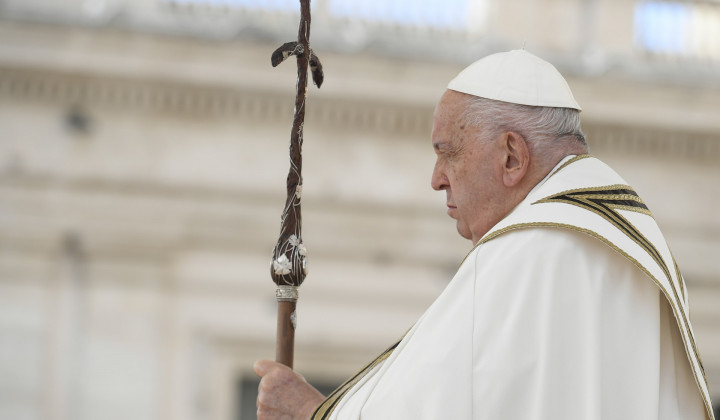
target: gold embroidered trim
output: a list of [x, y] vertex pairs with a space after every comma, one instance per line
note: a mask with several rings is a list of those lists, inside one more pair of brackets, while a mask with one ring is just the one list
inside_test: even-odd
[[[479, 241], [475, 248], [507, 232], [523, 228], [540, 227], [553, 227], [567, 229], [587, 234], [601, 241], [630, 261], [650, 278], [658, 287], [664, 295], [673, 310], [677, 321], [682, 323], [685, 328], [678, 328], [685, 341], [690, 342], [694, 356], [702, 376], [702, 380], [705, 385], [704, 389], [709, 391], [707, 380], [702, 362], [686, 315], [682, 308], [679, 309], [672, 299], [670, 299], [670, 294], [650, 271], [640, 263], [609, 240], [596, 232], [586, 229], [571, 225], [551, 222], [531, 222], [511, 225], [496, 231], [485, 237]], [[702, 392], [701, 379], [696, 373], [696, 369], [692, 369], [695, 380], [701, 392], [705, 407], [710, 419], [714, 419], [714, 413], [708, 395], [704, 392]], [[687, 346], [684, 346], [689, 359], [692, 363], [693, 358]], [[673, 289], [674, 294], [677, 300], [677, 293]], [[678, 316], [678, 312], [682, 316], [682, 320]], [[670, 281], [671, 286], [674, 284]]]
[[378, 357], [350, 378], [327, 397], [314, 412], [310, 419], [311, 420], [326, 420], [334, 410], [339, 402], [346, 394], [354, 386], [366, 375], [373, 369], [388, 358], [399, 344], [403, 340], [401, 339], [387, 349]]
[[581, 154], [583, 155], [578, 155], [573, 158], [572, 158], [560, 166], [551, 176], [552, 177], [553, 176], [569, 165], [583, 159], [593, 157], [592, 155], [588, 154]]
[[652, 217], [652, 213], [647, 207], [644, 202], [630, 186], [621, 184], [616, 184], [612, 185], [568, 190], [550, 196], [537, 201], [533, 204], [548, 202], [564, 202], [569, 204], [585, 206], [588, 202], [614, 209], [620, 209], [632, 211], [648, 215]]
[[592, 211], [605, 219], [631, 239], [649, 254], [662, 270], [673, 287], [676, 298], [678, 298], [677, 291], [667, 264], [655, 246], [631, 223], [616, 210], [621, 209], [638, 212], [652, 217], [650, 211], [641, 199], [628, 185], [615, 185], [582, 189], [568, 190], [537, 201], [533, 204], [560, 202], [577, 206], [584, 209]]
[[671, 254], [672, 260], [676, 270], [676, 277], [679, 279], [680, 291], [686, 306], [689, 304], [688, 299], [686, 295], [684, 281], [683, 277], [679, 269], [679, 267], [671, 251]]
[[[532, 204], [552, 202], [562, 202], [590, 210], [604, 218], [625, 234], [639, 246], [646, 251], [661, 269], [667, 278], [676, 301], [682, 305], [681, 294], [684, 298], [684, 290], [683, 279], [673, 258], [677, 281], [673, 281], [671, 273], [665, 260], [655, 246], [631, 223], [619, 213], [613, 210], [620, 208], [645, 214], [652, 217], [650, 211], [641, 199], [629, 186], [616, 184], [610, 186], [571, 190], [559, 193], [538, 201]], [[689, 331], [689, 322], [686, 313], [682, 311], [682, 322]], [[705, 377], [704, 368], [698, 352], [695, 350], [696, 356]]]

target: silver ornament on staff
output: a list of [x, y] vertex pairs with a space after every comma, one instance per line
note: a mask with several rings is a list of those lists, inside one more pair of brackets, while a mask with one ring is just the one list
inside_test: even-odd
[[282, 217], [281, 232], [272, 254], [271, 277], [277, 286], [276, 297], [278, 304], [276, 351], [276, 361], [293, 368], [295, 330], [297, 325], [296, 306], [298, 298], [298, 288], [304, 280], [307, 273], [307, 251], [302, 241], [301, 224], [302, 174], [302, 160], [301, 151], [303, 140], [303, 131], [307, 90], [307, 76], [309, 67], [315, 84], [320, 87], [323, 81], [322, 65], [309, 46], [310, 26], [310, 0], [300, 0], [300, 21], [297, 41], [285, 43], [273, 52], [270, 63], [275, 67], [291, 56], [296, 56], [298, 76], [296, 87], [295, 109], [290, 142], [290, 168], [287, 179], [287, 197]]

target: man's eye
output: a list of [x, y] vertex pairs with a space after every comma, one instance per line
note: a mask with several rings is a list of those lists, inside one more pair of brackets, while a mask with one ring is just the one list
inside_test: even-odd
[[458, 150], [454, 149], [447, 149], [446, 151], [445, 149], [444, 155], [449, 159], [453, 159], [457, 157], [459, 153], [458, 154]]

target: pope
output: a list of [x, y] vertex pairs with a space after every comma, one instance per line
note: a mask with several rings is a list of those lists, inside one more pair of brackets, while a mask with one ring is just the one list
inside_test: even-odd
[[580, 108], [563, 77], [552, 65], [522, 49], [485, 56], [462, 71], [448, 85], [435, 110], [431, 140], [437, 158], [430, 183], [435, 190], [445, 192], [448, 215], [455, 220], [459, 234], [474, 245], [448, 286], [405, 336], [326, 398], [294, 371], [269, 360], [257, 361], [254, 369], [259, 376], [258, 419], [414, 419], [529, 419], [552, 420], [577, 419], [714, 419], [705, 376], [689, 319], [687, 294], [682, 275], [648, 207], [628, 183], [604, 163], [590, 155], [580, 124]]

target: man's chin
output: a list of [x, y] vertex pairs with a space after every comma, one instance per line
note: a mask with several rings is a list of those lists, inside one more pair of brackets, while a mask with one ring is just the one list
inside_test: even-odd
[[461, 237], [466, 238], [464, 239], [472, 240], [472, 235], [469, 228], [466, 225], [462, 224], [458, 221], [456, 225], [457, 230]]

